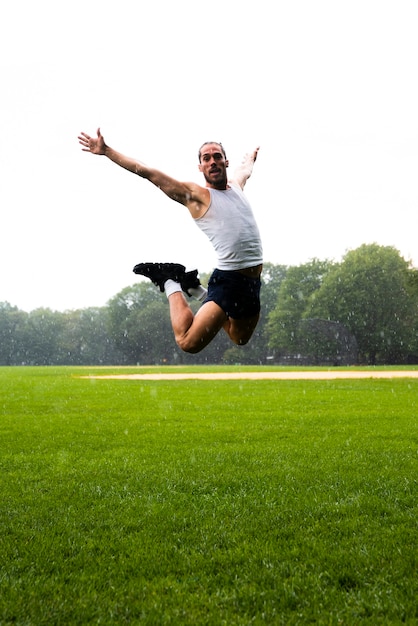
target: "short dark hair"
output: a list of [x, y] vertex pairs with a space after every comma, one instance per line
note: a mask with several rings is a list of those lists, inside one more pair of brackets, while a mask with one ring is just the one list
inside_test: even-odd
[[224, 148], [221, 142], [215, 141], [207, 141], [203, 143], [199, 149], [198, 156], [199, 164], [201, 161], [201, 156], [202, 148], [207, 145], [211, 144], [215, 144], [220, 146], [222, 153], [225, 159], [226, 160], [227, 160], [226, 153]]

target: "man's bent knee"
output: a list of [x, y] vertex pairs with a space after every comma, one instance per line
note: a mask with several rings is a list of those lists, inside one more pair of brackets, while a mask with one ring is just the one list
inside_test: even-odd
[[179, 348], [184, 352], [192, 354], [196, 354], [203, 350], [210, 342], [214, 337], [216, 333], [212, 336], [210, 336], [203, 338], [195, 338], [187, 337], [176, 338], [176, 342]]
[[175, 333], [175, 337], [177, 344], [181, 350], [188, 353], [195, 354], [204, 349], [214, 338], [218, 333], [225, 322], [226, 316], [220, 307], [213, 302], [206, 302], [199, 310], [194, 318], [193, 322], [186, 332], [180, 333]]
[[247, 345], [250, 340], [253, 333], [251, 331], [251, 335], [243, 337], [240, 337], [236, 342], [235, 341], [236, 345], [242, 346]]
[[227, 330], [229, 336], [234, 343], [241, 346], [246, 345], [250, 340], [253, 334], [259, 320], [259, 314], [247, 320], [236, 320], [230, 319], [229, 327]]
[[223, 323], [223, 320], [212, 319], [206, 324], [202, 324], [202, 318], [197, 319], [197, 316], [192, 326], [187, 332], [182, 335], [175, 336], [177, 344], [182, 351], [192, 354], [200, 353], [214, 338], [222, 327]]
[[229, 334], [230, 338], [234, 344], [235, 343], [238, 346], [243, 346], [247, 344], [250, 340], [252, 336], [253, 332], [252, 330], [250, 333], [247, 333], [243, 335], [236, 333], [231, 333]]

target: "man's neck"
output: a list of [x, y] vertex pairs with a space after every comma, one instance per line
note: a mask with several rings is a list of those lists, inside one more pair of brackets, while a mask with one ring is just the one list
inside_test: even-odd
[[224, 190], [230, 189], [230, 186], [228, 182], [224, 183], [221, 185], [214, 185], [207, 182], [206, 183], [206, 187], [212, 189], [223, 191]]

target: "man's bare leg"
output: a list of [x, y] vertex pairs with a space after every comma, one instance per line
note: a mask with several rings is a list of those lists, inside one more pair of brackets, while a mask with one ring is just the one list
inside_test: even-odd
[[223, 327], [225, 331], [233, 342], [237, 345], [243, 345], [247, 344], [253, 334], [259, 320], [260, 316], [258, 313], [257, 315], [247, 319], [239, 319], [239, 320], [228, 318], [224, 324]]
[[178, 345], [183, 351], [191, 353], [198, 353], [209, 344], [224, 325], [227, 320], [227, 317], [223, 310], [214, 302], [207, 302], [200, 308], [196, 315], [194, 315], [182, 292], [174, 292], [168, 298], [172, 326], [174, 333], [175, 339]]

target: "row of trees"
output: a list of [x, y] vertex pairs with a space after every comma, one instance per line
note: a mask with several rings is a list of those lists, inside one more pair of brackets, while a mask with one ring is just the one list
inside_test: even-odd
[[298, 267], [264, 264], [261, 321], [249, 346], [239, 348], [232, 345], [222, 332], [200, 355], [186, 355], [177, 348], [173, 338], [166, 299], [150, 282], [140, 282], [124, 289], [110, 300], [105, 307], [63, 312], [40, 309], [26, 313], [7, 303], [0, 303], [0, 365], [91, 365], [108, 364], [112, 365], [178, 363], [258, 363], [349, 364], [397, 364], [418, 362], [418, 271], [402, 258], [396, 249], [370, 244], [348, 252], [340, 263], [315, 259]]

